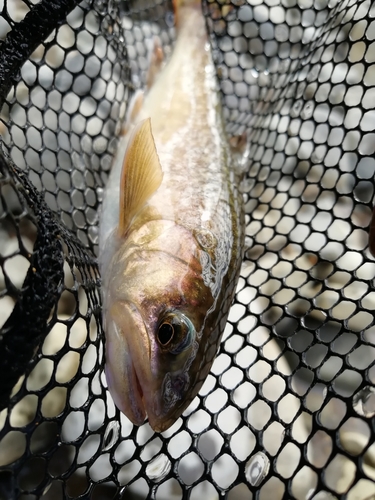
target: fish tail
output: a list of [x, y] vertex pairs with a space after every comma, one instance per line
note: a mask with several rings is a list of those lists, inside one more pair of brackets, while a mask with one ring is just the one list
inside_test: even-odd
[[202, 5], [202, 0], [173, 0], [173, 4], [175, 19], [175, 23], [178, 28], [181, 23], [183, 15], [182, 17], [180, 14], [181, 10], [188, 8], [189, 9], [193, 8], [194, 9], [201, 9]]

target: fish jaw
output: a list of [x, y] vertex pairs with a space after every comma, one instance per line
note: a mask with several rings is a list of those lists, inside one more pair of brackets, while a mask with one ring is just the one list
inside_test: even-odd
[[[150, 353], [150, 347], [146, 327], [140, 314], [134, 305], [128, 302], [116, 302], [106, 316], [107, 339], [106, 344], [106, 366], [105, 371], [109, 390], [117, 407], [127, 416], [132, 423], [139, 426], [144, 422], [147, 413], [145, 401], [150, 399], [152, 392], [152, 378], [148, 369]], [[140, 339], [137, 343], [127, 341], [129, 335]]]

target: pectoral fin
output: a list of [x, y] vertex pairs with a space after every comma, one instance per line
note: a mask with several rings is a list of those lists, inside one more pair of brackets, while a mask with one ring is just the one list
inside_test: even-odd
[[163, 175], [151, 129], [151, 120], [148, 118], [137, 125], [131, 135], [125, 155], [122, 170], [120, 185], [120, 198], [118, 236], [123, 236], [126, 232], [133, 218], [155, 192], [159, 187], [162, 181]]

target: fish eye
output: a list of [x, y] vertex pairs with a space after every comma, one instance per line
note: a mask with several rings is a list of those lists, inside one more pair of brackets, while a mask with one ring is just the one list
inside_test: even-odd
[[165, 323], [161, 324], [158, 330], [158, 338], [159, 342], [162, 346], [166, 346], [172, 339], [174, 335], [174, 328], [172, 324], [167, 322], [163, 322]]
[[195, 335], [195, 329], [192, 323], [184, 314], [177, 312], [169, 313], [163, 317], [159, 324], [157, 332], [157, 340], [161, 347], [174, 354], [178, 354], [190, 346], [192, 339]]

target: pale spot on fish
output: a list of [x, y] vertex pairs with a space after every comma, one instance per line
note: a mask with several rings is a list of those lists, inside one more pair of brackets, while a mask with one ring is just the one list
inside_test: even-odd
[[203, 222], [209, 221], [211, 216], [211, 212], [207, 210], [204, 210], [201, 216], [202, 223]]

